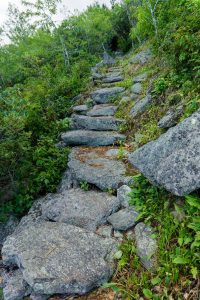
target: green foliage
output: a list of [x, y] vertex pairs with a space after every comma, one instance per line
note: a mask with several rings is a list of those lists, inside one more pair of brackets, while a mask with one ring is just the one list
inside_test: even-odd
[[198, 195], [190, 195], [185, 197], [185, 202], [178, 204], [175, 198], [167, 192], [151, 185], [142, 175], [138, 175], [133, 177], [135, 183], [130, 196], [130, 204], [135, 206], [140, 213], [139, 218], [152, 225], [156, 230], [156, 236], [158, 243], [158, 266], [154, 275], [143, 268], [137, 255], [133, 240], [126, 240], [120, 247], [121, 254], [118, 259], [118, 270], [114, 280], [115, 281], [114, 288], [119, 288], [125, 299], [138, 299], [143, 296], [149, 299], [168, 299], [171, 297], [175, 299], [183, 299], [184, 291], [188, 289], [192, 291], [195, 300], [198, 293], [197, 281], [200, 264], [200, 226], [200, 199]]
[[89, 191], [90, 189], [90, 184], [86, 181], [81, 181], [80, 184], [81, 189], [83, 189], [85, 191]]

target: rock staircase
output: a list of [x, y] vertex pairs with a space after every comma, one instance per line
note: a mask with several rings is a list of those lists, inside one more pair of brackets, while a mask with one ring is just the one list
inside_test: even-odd
[[[118, 127], [124, 122], [114, 117], [117, 107], [112, 103], [113, 97], [123, 96], [124, 88], [110, 86], [95, 90], [90, 94], [94, 104], [90, 109], [87, 105], [78, 105], [73, 108], [71, 130], [61, 134], [62, 143], [66, 146], [76, 146], [71, 150], [68, 166], [57, 193], [48, 195], [41, 199], [37, 200], [27, 215], [21, 221], [14, 233], [6, 239], [2, 251], [3, 262], [7, 267], [4, 276], [5, 280], [4, 293], [4, 300], [18, 300], [28, 296], [33, 300], [44, 300], [55, 294], [70, 295], [82, 295], [110, 280], [115, 269], [114, 255], [123, 236], [123, 231], [126, 231], [136, 225], [136, 240], [140, 246], [141, 241], [145, 239], [145, 247], [141, 246], [138, 252], [143, 259], [143, 263], [150, 269], [153, 263], [143, 257], [155, 252], [156, 242], [149, 237], [152, 233], [150, 229], [140, 224], [137, 225], [137, 213], [134, 208], [129, 207], [128, 201], [129, 185], [133, 181], [127, 172], [127, 166], [123, 161], [118, 159], [118, 143], [125, 141], [126, 137], [118, 132]], [[103, 83], [110, 84], [124, 80], [119, 68], [112, 67], [106, 75], [95, 75]], [[106, 193], [110, 190], [117, 190], [117, 196]], [[86, 192], [89, 183], [93, 189]], [[142, 234], [148, 231], [148, 235]], [[80, 189], [80, 184], [84, 189]]]

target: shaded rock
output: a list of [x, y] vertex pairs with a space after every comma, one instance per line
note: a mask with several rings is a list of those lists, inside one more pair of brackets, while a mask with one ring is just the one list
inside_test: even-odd
[[86, 114], [89, 109], [87, 105], [77, 105], [79, 106], [74, 106], [73, 108], [73, 112], [79, 113], [80, 114]]
[[68, 165], [74, 174], [78, 181], [85, 181], [95, 185], [102, 190], [105, 190], [110, 188], [117, 189], [119, 185], [124, 184], [128, 184], [132, 181], [132, 177], [126, 175], [126, 166], [122, 161], [106, 156], [105, 153], [108, 150], [103, 148], [87, 148], [82, 147], [78, 148], [73, 148], [69, 156], [69, 161]]
[[87, 116], [73, 115], [72, 118], [72, 128], [75, 129], [84, 129], [88, 130], [105, 131], [111, 130], [112, 131], [117, 131], [119, 127], [125, 121], [118, 119], [117, 119], [111, 116], [107, 116], [93, 117]]
[[105, 104], [100, 104], [102, 105], [96, 105], [89, 111], [88, 111], [87, 115], [92, 117], [103, 116], [113, 116], [117, 110], [117, 106]]
[[149, 49], [147, 49], [141, 52], [136, 55], [135, 56], [135, 57], [130, 60], [130, 63], [135, 64], [139, 64], [143, 65], [147, 63], [151, 58], [152, 57], [151, 50]]
[[117, 197], [122, 207], [129, 207], [129, 203], [130, 199], [129, 194], [131, 192], [131, 188], [130, 187], [126, 185], [122, 185], [121, 187], [117, 189]]
[[122, 93], [125, 89], [121, 87], [113, 87], [109, 88], [106, 88], [98, 89], [90, 94], [93, 100], [97, 103], [103, 104], [106, 103], [110, 102], [112, 99], [114, 97]]
[[17, 270], [11, 271], [10, 272], [6, 274], [4, 279], [5, 281], [5, 285], [3, 290], [4, 300], [22, 300], [24, 297], [29, 295], [31, 291], [30, 287], [29, 286], [25, 280], [24, 281], [22, 273], [18, 268]]
[[111, 225], [102, 225], [104, 226], [100, 226], [96, 232], [98, 234], [104, 237], [108, 237], [108, 238], [112, 236], [112, 233], [113, 229]]
[[148, 75], [147, 73], [142, 73], [144, 74], [141, 74], [133, 78], [133, 82], [135, 83], [139, 83], [145, 81], [147, 79]]
[[181, 115], [183, 113], [183, 109], [184, 108], [180, 107], [179, 108], [175, 110], [171, 110], [167, 112], [165, 116], [158, 122], [158, 127], [166, 129], [176, 125], [178, 123], [178, 119]]
[[162, 187], [163, 187], [172, 193], [178, 196], [183, 196], [192, 192], [200, 188], [200, 109], [197, 112], [174, 127], [170, 128], [166, 133], [162, 135], [155, 141], [149, 143], [134, 152], [129, 156], [129, 160], [133, 166], [140, 170], [151, 182]]
[[140, 223], [136, 225], [134, 229], [135, 233], [135, 237], [137, 246], [137, 253], [141, 260], [144, 266], [149, 270], [154, 270], [156, 262], [155, 255], [157, 248], [157, 244], [156, 240], [152, 238], [153, 231], [151, 227], [148, 226], [143, 223]]
[[136, 212], [134, 208], [130, 207], [123, 209], [113, 214], [108, 218], [108, 222], [112, 225], [115, 230], [118, 230], [125, 231], [136, 224], [137, 220], [138, 215], [139, 216], [138, 212]]
[[116, 143], [119, 141], [123, 141], [126, 139], [126, 135], [120, 134], [116, 132], [112, 132], [98, 131], [98, 132], [86, 130], [74, 130], [61, 134], [61, 138], [65, 144], [66, 145], [79, 145], [98, 146], [111, 145]]
[[61, 149], [65, 148], [66, 145], [64, 145], [66, 144], [62, 141], [59, 142], [55, 144], [56, 147]]
[[74, 102], [76, 102], [80, 100], [83, 96], [83, 94], [80, 94], [76, 96], [71, 100]]
[[84, 228], [88, 230], [95, 231], [97, 227], [101, 225], [106, 223], [107, 217], [118, 209], [120, 205], [119, 200], [114, 196], [109, 195], [109, 194], [96, 191], [84, 191], [80, 189], [72, 189], [62, 193], [56, 194], [51, 194], [47, 196], [48, 200], [42, 207], [42, 212], [44, 217], [52, 221], [61, 222], [80, 227]]
[[139, 99], [139, 95], [137, 94], [132, 94], [131, 93], [130, 98], [132, 101], [137, 101]]
[[7, 236], [11, 235], [14, 231], [16, 228], [18, 224], [18, 220], [14, 216], [10, 216], [6, 223], [4, 223], [0, 224], [0, 247], [2, 246]]
[[77, 181], [74, 177], [72, 173], [68, 168], [64, 173], [62, 177], [62, 179], [58, 187], [57, 191], [60, 193], [73, 188], [78, 188], [79, 186], [78, 182]]
[[124, 80], [124, 78], [125, 77], [121, 76], [120, 72], [112, 72], [114, 73], [110, 73], [105, 76], [102, 80], [103, 83], [110, 83], [119, 82]]
[[96, 287], [108, 281], [112, 275], [114, 268], [112, 257], [116, 250], [116, 244], [114, 240], [103, 238], [93, 233], [80, 228], [62, 223], [52, 222], [44, 222], [43, 225], [37, 224], [27, 227], [23, 230], [13, 235], [7, 239], [3, 247], [3, 259], [6, 264], [15, 264], [21, 267], [25, 281], [30, 285], [35, 294], [42, 295], [65, 294], [84, 294]]
[[93, 72], [92, 75], [92, 79], [95, 80], [101, 80], [103, 77], [103, 75], [96, 72]]
[[131, 88], [131, 92], [134, 94], [139, 95], [137, 94], [142, 94], [143, 90], [143, 85], [142, 87], [141, 83], [135, 83]]
[[151, 95], [147, 95], [147, 96], [137, 102], [136, 103], [133, 108], [132, 108], [130, 113], [132, 117], [136, 117], [139, 113], [143, 113], [148, 107], [151, 103], [152, 101], [152, 99]]

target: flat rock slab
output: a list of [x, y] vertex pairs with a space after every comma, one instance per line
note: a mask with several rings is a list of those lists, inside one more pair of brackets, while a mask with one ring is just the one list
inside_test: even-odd
[[85, 181], [91, 184], [96, 185], [99, 189], [103, 190], [112, 189], [117, 189], [120, 185], [124, 184], [128, 184], [132, 181], [132, 177], [126, 175], [126, 168], [125, 164], [121, 161], [113, 157], [109, 157], [105, 154], [108, 149], [105, 147], [91, 148], [93, 147], [76, 147], [78, 148], [73, 148], [69, 156], [69, 161], [68, 165], [78, 181]]
[[112, 145], [120, 141], [124, 141], [126, 140], [126, 136], [122, 134], [120, 134], [116, 132], [97, 131], [83, 130], [74, 130], [62, 134], [61, 137], [62, 141], [64, 142], [66, 146], [69, 145], [74, 146], [78, 145], [97, 146], [103, 146]]
[[51, 194], [47, 196], [48, 200], [42, 207], [42, 213], [44, 217], [52, 221], [61, 222], [80, 227], [84, 228], [88, 230], [95, 231], [97, 227], [101, 225], [106, 223], [108, 216], [118, 210], [120, 206], [120, 203], [117, 197], [109, 195], [110, 194], [97, 191], [84, 191], [80, 189], [72, 189], [61, 193], [55, 194]]
[[149, 95], [147, 95], [147, 96], [137, 102], [136, 103], [133, 108], [132, 108], [130, 113], [132, 117], [136, 117], [139, 114], [144, 112], [149, 106], [152, 102], [152, 97]]
[[138, 169], [153, 183], [162, 187], [163, 187], [172, 193], [178, 196], [183, 196], [192, 192], [200, 188], [200, 109], [197, 112], [174, 127], [170, 128], [166, 133], [162, 135], [155, 141], [149, 143], [134, 152], [129, 156], [129, 160], [132, 165]]
[[157, 248], [157, 244], [156, 240], [152, 238], [153, 232], [152, 228], [148, 226], [143, 223], [140, 223], [136, 225], [134, 229], [136, 242], [137, 246], [137, 253], [141, 260], [144, 266], [150, 271], [155, 269], [156, 262], [156, 258], [155, 256]]
[[132, 227], [136, 224], [137, 220], [137, 218], [139, 215], [139, 213], [135, 211], [135, 209], [131, 207], [129, 207], [124, 209], [123, 209], [113, 214], [108, 218], [108, 222], [112, 225], [115, 230], [125, 231]]
[[167, 129], [171, 127], [176, 125], [178, 122], [179, 117], [180, 117], [183, 112], [183, 107], [181, 106], [177, 108], [178, 109], [168, 111], [164, 117], [158, 122], [158, 127], [162, 128]]
[[111, 75], [108, 75], [104, 78], [103, 78], [102, 82], [105, 83], [112, 83], [119, 82], [124, 80], [124, 77], [120, 75], [116, 74], [117, 75], [113, 74], [109, 74]]
[[113, 259], [113, 254], [116, 250], [116, 243], [110, 238], [103, 238], [89, 231], [73, 226], [62, 223], [52, 222], [43, 222], [43, 224], [34, 224], [15, 234], [8, 238], [3, 247], [3, 259], [6, 264], [16, 264], [21, 268], [24, 280], [26, 281], [36, 294], [43, 295], [66, 294], [70, 295], [79, 294], [84, 294], [96, 287], [108, 281], [112, 275], [114, 270]]
[[112, 116], [116, 113], [117, 109], [117, 106], [106, 104], [102, 104], [100, 105], [96, 105], [89, 111], [88, 111], [87, 115], [92, 117], [103, 116]]
[[114, 97], [121, 94], [121, 93], [125, 91], [125, 88], [119, 87], [110, 87], [112, 88], [107, 88], [99, 89], [91, 93], [91, 96], [93, 100], [97, 103], [102, 104], [109, 103], [112, 99]]
[[119, 119], [117, 119], [111, 116], [103, 116], [95, 117], [76, 115], [74, 114], [72, 117], [72, 128], [75, 129], [84, 129], [88, 130], [105, 131], [117, 131], [120, 125], [124, 123], [124, 121]]
[[81, 114], [86, 114], [89, 109], [87, 105], [80, 105], [78, 106], [74, 106], [73, 108], [73, 112]]

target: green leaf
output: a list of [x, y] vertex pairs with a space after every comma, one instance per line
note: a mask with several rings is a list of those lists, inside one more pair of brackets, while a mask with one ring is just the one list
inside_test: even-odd
[[200, 209], [200, 199], [196, 197], [189, 195], [191, 196], [187, 196], [185, 197], [188, 204], [199, 209]]
[[115, 260], [116, 259], [120, 259], [121, 258], [123, 253], [122, 252], [120, 249], [119, 251], [117, 251], [114, 255]]
[[148, 289], [143, 289], [143, 293], [145, 296], [146, 297], [150, 299], [152, 299], [153, 295], [151, 291]]
[[191, 273], [194, 279], [197, 279], [198, 271], [197, 267], [192, 266], [194, 267], [191, 268]]
[[161, 282], [161, 278], [157, 277], [156, 277], [152, 279], [151, 282], [153, 285], [156, 285], [160, 283]]
[[173, 263], [178, 264], [182, 264], [180, 265], [184, 264], [187, 264], [191, 261], [189, 259], [179, 256], [177, 257], [173, 260]]

